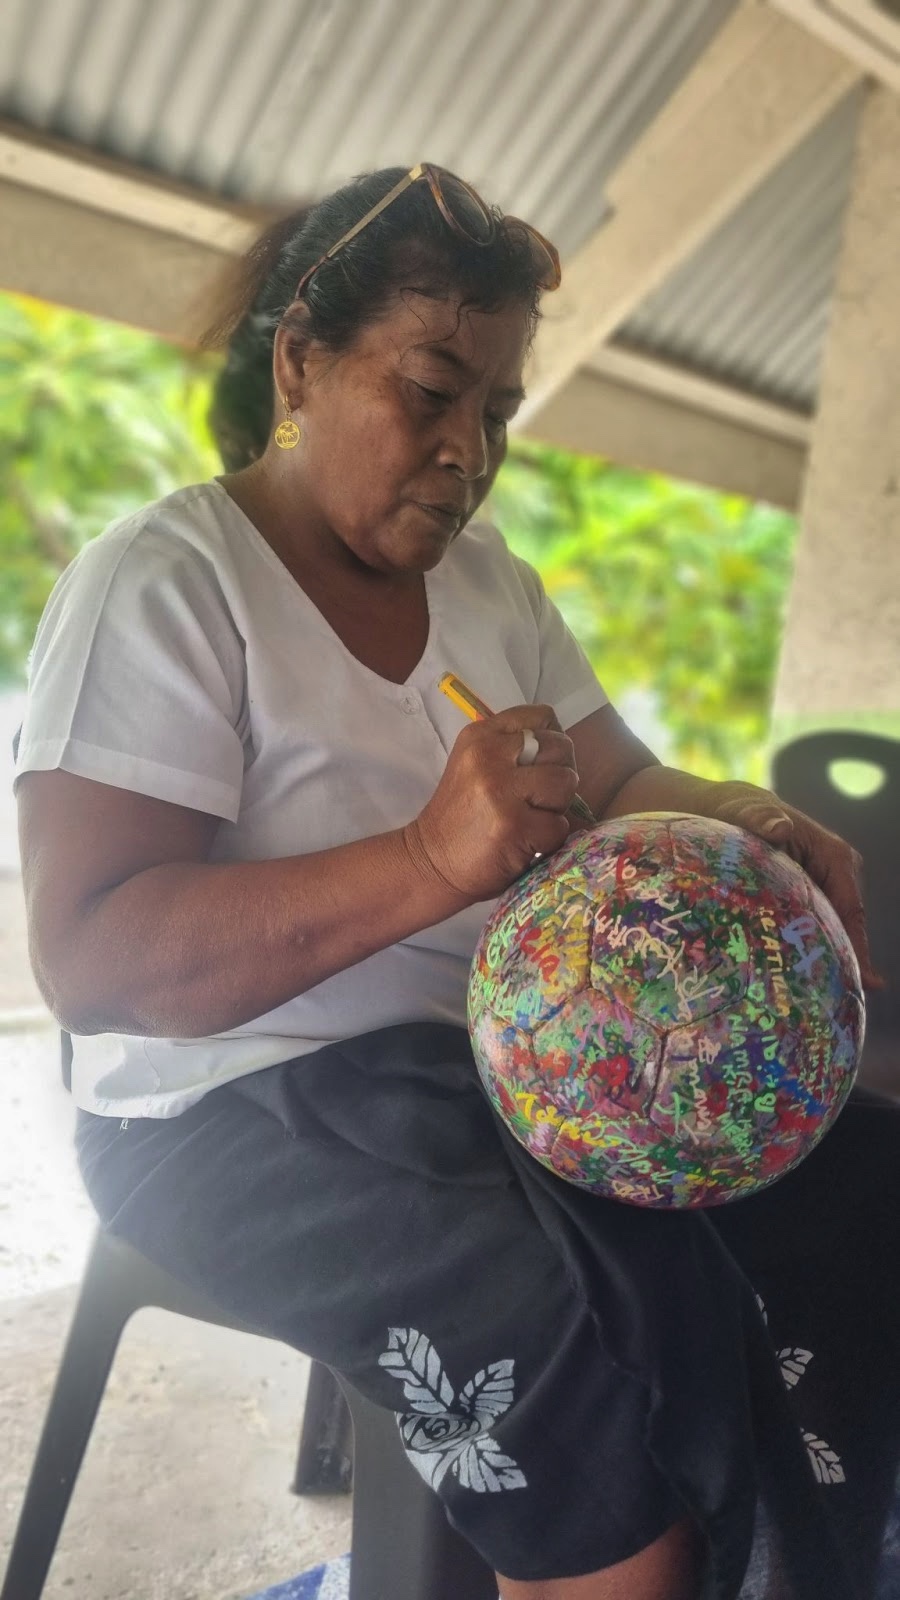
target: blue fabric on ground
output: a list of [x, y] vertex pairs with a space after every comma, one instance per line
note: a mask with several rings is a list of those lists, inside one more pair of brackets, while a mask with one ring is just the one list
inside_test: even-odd
[[349, 1581], [349, 1555], [315, 1568], [248, 1598], [248, 1600], [347, 1600]]

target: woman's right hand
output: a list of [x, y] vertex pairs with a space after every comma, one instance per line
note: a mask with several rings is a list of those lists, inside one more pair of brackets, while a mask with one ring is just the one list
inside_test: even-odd
[[[469, 725], [459, 733], [438, 788], [422, 812], [404, 831], [408, 848], [424, 872], [437, 878], [472, 903], [501, 894], [539, 855], [550, 855], [564, 843], [570, 831], [566, 813], [577, 790], [578, 780], [573, 743], [560, 727], [552, 706], [526, 705], [509, 709]], [[527, 731], [535, 735], [539, 747], [532, 765], [518, 765]]]

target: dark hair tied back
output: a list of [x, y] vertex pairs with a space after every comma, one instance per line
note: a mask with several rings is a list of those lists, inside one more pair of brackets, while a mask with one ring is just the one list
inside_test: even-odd
[[[540, 293], [530, 249], [521, 229], [498, 227], [488, 245], [471, 243], [447, 226], [424, 182], [416, 182], [313, 275], [303, 294], [305, 332], [334, 353], [349, 347], [363, 328], [375, 322], [399, 291], [406, 289], [438, 298], [458, 297], [464, 306], [492, 312], [517, 301], [527, 306], [532, 334], [537, 322]], [[273, 416], [272, 357], [275, 332], [283, 322], [290, 326], [297, 284], [312, 265], [404, 176], [404, 168], [391, 168], [358, 177], [311, 208], [295, 211], [270, 226], [229, 274], [215, 321], [202, 340], [208, 348], [227, 344], [227, 357], [215, 386], [210, 422], [227, 470], [238, 470], [259, 457], [266, 448]]]

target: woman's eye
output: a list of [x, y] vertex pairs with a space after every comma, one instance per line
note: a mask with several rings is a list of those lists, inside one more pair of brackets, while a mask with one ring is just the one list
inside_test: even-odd
[[[456, 398], [454, 393], [436, 388], [411, 379], [413, 389], [421, 402], [436, 412], [453, 404]], [[485, 432], [492, 442], [498, 442], [505, 437], [508, 426], [508, 419], [498, 414], [486, 414], [484, 421]]]
[[440, 404], [448, 403], [452, 400], [453, 396], [446, 392], [434, 389], [420, 383], [416, 383], [415, 387], [421, 395], [435, 405]]

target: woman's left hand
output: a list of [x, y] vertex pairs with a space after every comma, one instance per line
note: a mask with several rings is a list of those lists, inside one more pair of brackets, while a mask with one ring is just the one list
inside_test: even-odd
[[739, 826], [789, 854], [807, 873], [828, 898], [842, 922], [856, 954], [864, 987], [875, 991], [886, 985], [873, 966], [869, 949], [861, 887], [861, 857], [845, 840], [766, 789], [740, 780], [712, 781], [659, 763], [608, 703], [569, 729], [580, 779], [579, 790], [599, 818], [611, 818], [643, 812], [664, 811], [683, 812], [712, 817]]
[[790, 855], [807, 873], [828, 898], [843, 923], [858, 959], [863, 986], [870, 991], [885, 988], [885, 979], [874, 970], [870, 953], [861, 884], [862, 858], [846, 841], [769, 791], [748, 785], [726, 784], [720, 786], [725, 792], [709, 814], [751, 832]]

